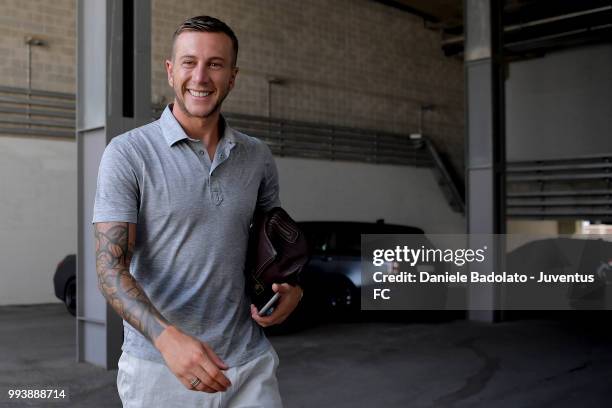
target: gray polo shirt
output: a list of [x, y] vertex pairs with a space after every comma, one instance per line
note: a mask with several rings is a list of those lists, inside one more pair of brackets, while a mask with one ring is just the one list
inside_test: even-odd
[[[94, 209], [93, 222], [121, 221], [136, 224], [137, 233], [135, 250], [129, 270], [163, 316], [182, 330], [210, 344], [213, 350], [230, 366], [241, 365], [271, 347], [262, 330], [250, 317], [249, 301], [245, 294], [244, 269], [250, 220], [256, 207], [266, 210], [279, 205], [277, 171], [271, 152], [264, 142], [238, 132], [226, 125], [212, 163], [203, 145], [188, 138], [168, 105], [159, 120], [116, 137], [108, 144], [100, 163]], [[140, 358], [162, 362], [162, 356], [146, 338], [124, 321], [124, 351]]]

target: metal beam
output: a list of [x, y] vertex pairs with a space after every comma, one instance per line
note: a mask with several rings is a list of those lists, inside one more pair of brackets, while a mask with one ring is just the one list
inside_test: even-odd
[[[110, 369], [116, 368], [122, 342], [122, 321], [105, 301], [97, 287], [97, 281], [92, 226], [93, 206], [99, 162], [106, 145], [114, 136], [151, 121], [150, 74], [150, 29], [151, 9], [150, 0], [79, 0], [77, 4], [77, 113], [78, 193], [77, 306], [77, 361], [90, 363]], [[126, 38], [125, 33], [133, 33], [133, 38]], [[124, 19], [124, 15], [133, 16], [129, 19]], [[133, 95], [126, 99], [125, 94]]]
[[399, 0], [374, 0], [374, 1], [399, 10], [405, 12], [415, 15], [422, 18], [426, 21], [433, 23], [441, 22], [439, 18], [419, 9]]
[[[543, 49], [551, 49], [583, 43], [610, 42], [609, 32], [612, 26], [609, 22], [612, 15], [612, 5], [602, 5], [596, 7], [580, 10], [580, 7], [586, 7], [579, 2], [575, 2], [572, 8], [564, 11], [564, 6], [557, 4], [552, 7], [543, 7], [542, 10], [546, 10], [547, 15], [530, 21], [523, 21], [527, 18], [534, 18], [533, 10], [519, 13], [508, 13], [505, 20], [512, 19], [520, 22], [508, 25], [502, 29], [506, 39], [504, 45], [506, 54], [518, 53]], [[442, 48], [447, 56], [459, 54], [464, 50], [464, 36], [459, 35], [447, 38], [442, 40]], [[556, 13], [565, 13], [561, 14], [551, 15]]]

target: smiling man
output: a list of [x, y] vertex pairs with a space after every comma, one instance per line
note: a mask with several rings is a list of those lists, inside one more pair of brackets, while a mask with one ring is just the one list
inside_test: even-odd
[[262, 142], [231, 129], [220, 113], [222, 103], [234, 86], [237, 74], [238, 41], [232, 30], [220, 20], [204, 15], [185, 20], [174, 33], [171, 58], [166, 62], [168, 81], [175, 94], [174, 102], [165, 109], [159, 120], [116, 137], [108, 145], [101, 160], [93, 218], [96, 242], [97, 270], [101, 292], [124, 321], [124, 340], [117, 381], [119, 393], [125, 407], [281, 407], [276, 374], [278, 357], [260, 327], [281, 323], [294, 310], [301, 297], [301, 288], [285, 284], [272, 286], [282, 297], [271, 316], [260, 317], [245, 295], [244, 269], [250, 221], [256, 208], [267, 210], [279, 205], [277, 170], [269, 148]]

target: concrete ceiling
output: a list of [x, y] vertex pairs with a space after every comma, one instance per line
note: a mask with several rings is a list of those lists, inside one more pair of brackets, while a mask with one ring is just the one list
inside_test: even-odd
[[[504, 0], [503, 20], [504, 24], [504, 51], [506, 55], [514, 57], [528, 56], [534, 53], [546, 52], [550, 50], [593, 43], [612, 41], [612, 0], [556, 0], [552, 1], [536, 0]], [[441, 30], [442, 35], [442, 47], [446, 55], [461, 55], [463, 51], [463, 0], [373, 0], [391, 7], [420, 16], [429, 28]]]
[[427, 23], [437, 25], [441, 28], [447, 29], [463, 25], [463, 0], [373, 0], [387, 5], [422, 17]]

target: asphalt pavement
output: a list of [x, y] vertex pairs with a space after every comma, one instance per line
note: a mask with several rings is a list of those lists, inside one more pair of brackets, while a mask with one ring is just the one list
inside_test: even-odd
[[[371, 322], [325, 324], [287, 335], [270, 337], [281, 359], [278, 375], [285, 407], [347, 407], [556, 407], [612, 407], [612, 339], [609, 314], [584, 314], [572, 319], [540, 319], [488, 324], [457, 321], [441, 323]], [[75, 361], [75, 321], [59, 303], [33, 306], [5, 306], [0, 308], [0, 407], [39, 406], [62, 407], [121, 407], [115, 386], [116, 370], [108, 370]], [[8, 400], [8, 389], [44, 387], [66, 389], [67, 399], [58, 401]]]

